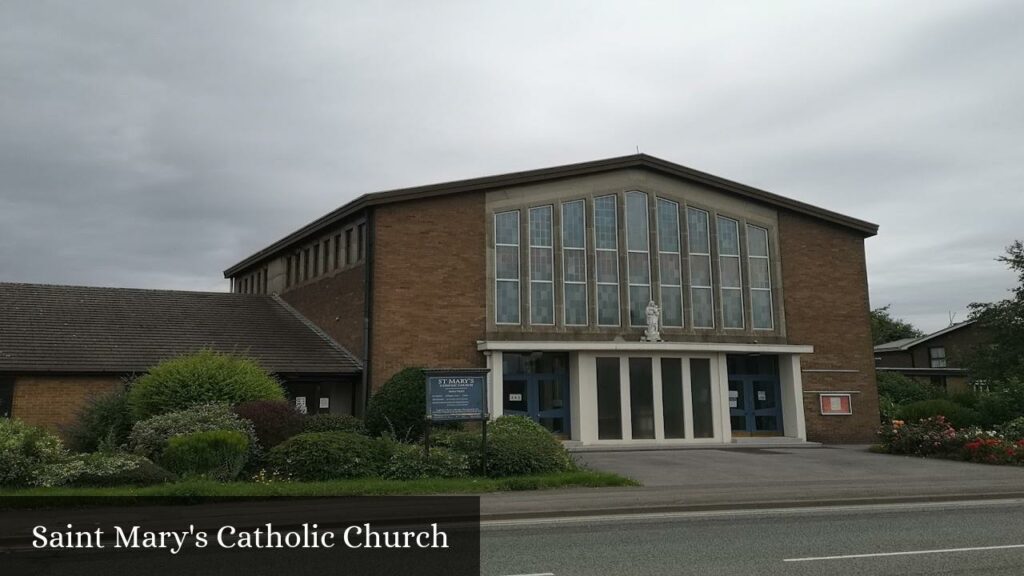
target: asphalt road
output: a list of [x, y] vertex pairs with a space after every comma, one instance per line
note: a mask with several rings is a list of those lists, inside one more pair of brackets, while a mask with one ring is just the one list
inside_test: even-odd
[[687, 513], [547, 520], [521, 520], [486, 523], [481, 536], [482, 576], [533, 575], [575, 576], [684, 575], [696, 574], [731, 575], [854, 575], [919, 574], [1024, 575], [1024, 500], [998, 501], [888, 505], [833, 508]]

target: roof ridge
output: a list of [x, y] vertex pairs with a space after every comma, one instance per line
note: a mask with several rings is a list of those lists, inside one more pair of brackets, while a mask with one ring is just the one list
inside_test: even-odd
[[124, 287], [110, 286], [95, 286], [71, 284], [59, 284], [24, 282], [6, 282], [0, 281], [0, 286], [6, 286], [40, 288], [55, 288], [78, 289], [101, 291], [124, 291], [182, 294], [204, 294], [213, 295], [257, 297], [265, 298], [270, 295], [252, 294], [245, 294], [227, 291], [215, 291], [168, 289], [160, 288]]
[[349, 357], [360, 369], [364, 368], [363, 362], [318, 326], [285, 301], [278, 293], [272, 293], [270, 296], [273, 300], [326, 342], [335, 349]]

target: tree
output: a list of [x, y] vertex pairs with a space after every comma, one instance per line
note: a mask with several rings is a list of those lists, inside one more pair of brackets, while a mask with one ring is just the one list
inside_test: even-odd
[[1018, 240], [1006, 249], [1007, 255], [998, 257], [997, 260], [1004, 263], [1018, 275], [1018, 285], [1012, 289], [1012, 297], [993, 303], [970, 303], [971, 318], [977, 320], [977, 326], [986, 332], [987, 343], [973, 351], [967, 361], [972, 375], [975, 379], [993, 382], [1006, 382], [1013, 379], [1024, 379], [1024, 243]]
[[889, 311], [890, 305], [882, 307], [870, 311], [872, 336], [874, 345], [878, 345], [906, 338], [916, 338], [924, 335], [922, 332], [909, 323], [900, 319], [892, 317]]

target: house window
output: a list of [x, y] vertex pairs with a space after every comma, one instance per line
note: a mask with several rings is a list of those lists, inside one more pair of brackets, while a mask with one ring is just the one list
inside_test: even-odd
[[768, 233], [767, 229], [747, 224], [747, 234], [749, 277], [751, 297], [752, 327], [756, 330], [773, 330], [774, 328]]
[[561, 234], [563, 265], [563, 284], [564, 324], [572, 326], [587, 326], [588, 320], [587, 275], [585, 229], [585, 202], [581, 200], [562, 203]]
[[594, 198], [594, 222], [597, 310], [597, 321], [599, 326], [616, 326], [620, 324], [618, 241], [617, 212], [616, 199], [614, 195]]
[[495, 255], [495, 320], [497, 324], [520, 324], [520, 286], [519, 211], [511, 211], [494, 215]]
[[10, 418], [12, 414], [13, 398], [13, 392], [14, 384], [12, 380], [8, 379], [0, 379], [0, 418]]
[[530, 272], [530, 323], [537, 325], [554, 325], [553, 253], [552, 232], [552, 205], [529, 209]]
[[336, 271], [340, 265], [341, 267], [341, 234], [334, 234], [334, 268]]
[[629, 320], [631, 326], [646, 326], [645, 310], [651, 298], [648, 210], [647, 194], [640, 192], [627, 192], [626, 197], [626, 238], [629, 308]]
[[714, 328], [714, 305], [712, 281], [709, 225], [709, 215], [706, 211], [687, 207], [687, 218], [691, 293], [692, 306], [693, 326], [697, 328]]
[[728, 329], [743, 329], [744, 322], [741, 263], [740, 252], [739, 223], [735, 220], [718, 215], [717, 219], [718, 244], [720, 272], [721, 277], [720, 282], [722, 305], [723, 326]]
[[663, 199], [658, 199], [658, 241], [660, 280], [659, 285], [661, 305], [661, 318], [663, 326], [672, 327], [683, 327], [682, 280], [679, 216], [679, 204]]
[[944, 347], [929, 347], [930, 368], [946, 368], [947, 364], [946, 351]]

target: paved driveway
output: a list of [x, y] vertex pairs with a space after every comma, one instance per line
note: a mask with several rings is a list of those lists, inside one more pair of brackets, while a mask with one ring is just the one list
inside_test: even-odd
[[636, 488], [606, 488], [488, 494], [481, 500], [484, 514], [518, 514], [543, 511], [549, 514], [606, 510], [634, 511], [763, 507], [919, 500], [924, 499], [946, 500], [1003, 497], [1024, 498], [1024, 467], [994, 466], [953, 461], [904, 457], [870, 453], [865, 446], [827, 446], [819, 448], [746, 448], [594, 452], [576, 453], [576, 457], [590, 468], [618, 473], [640, 481], [644, 486]]

